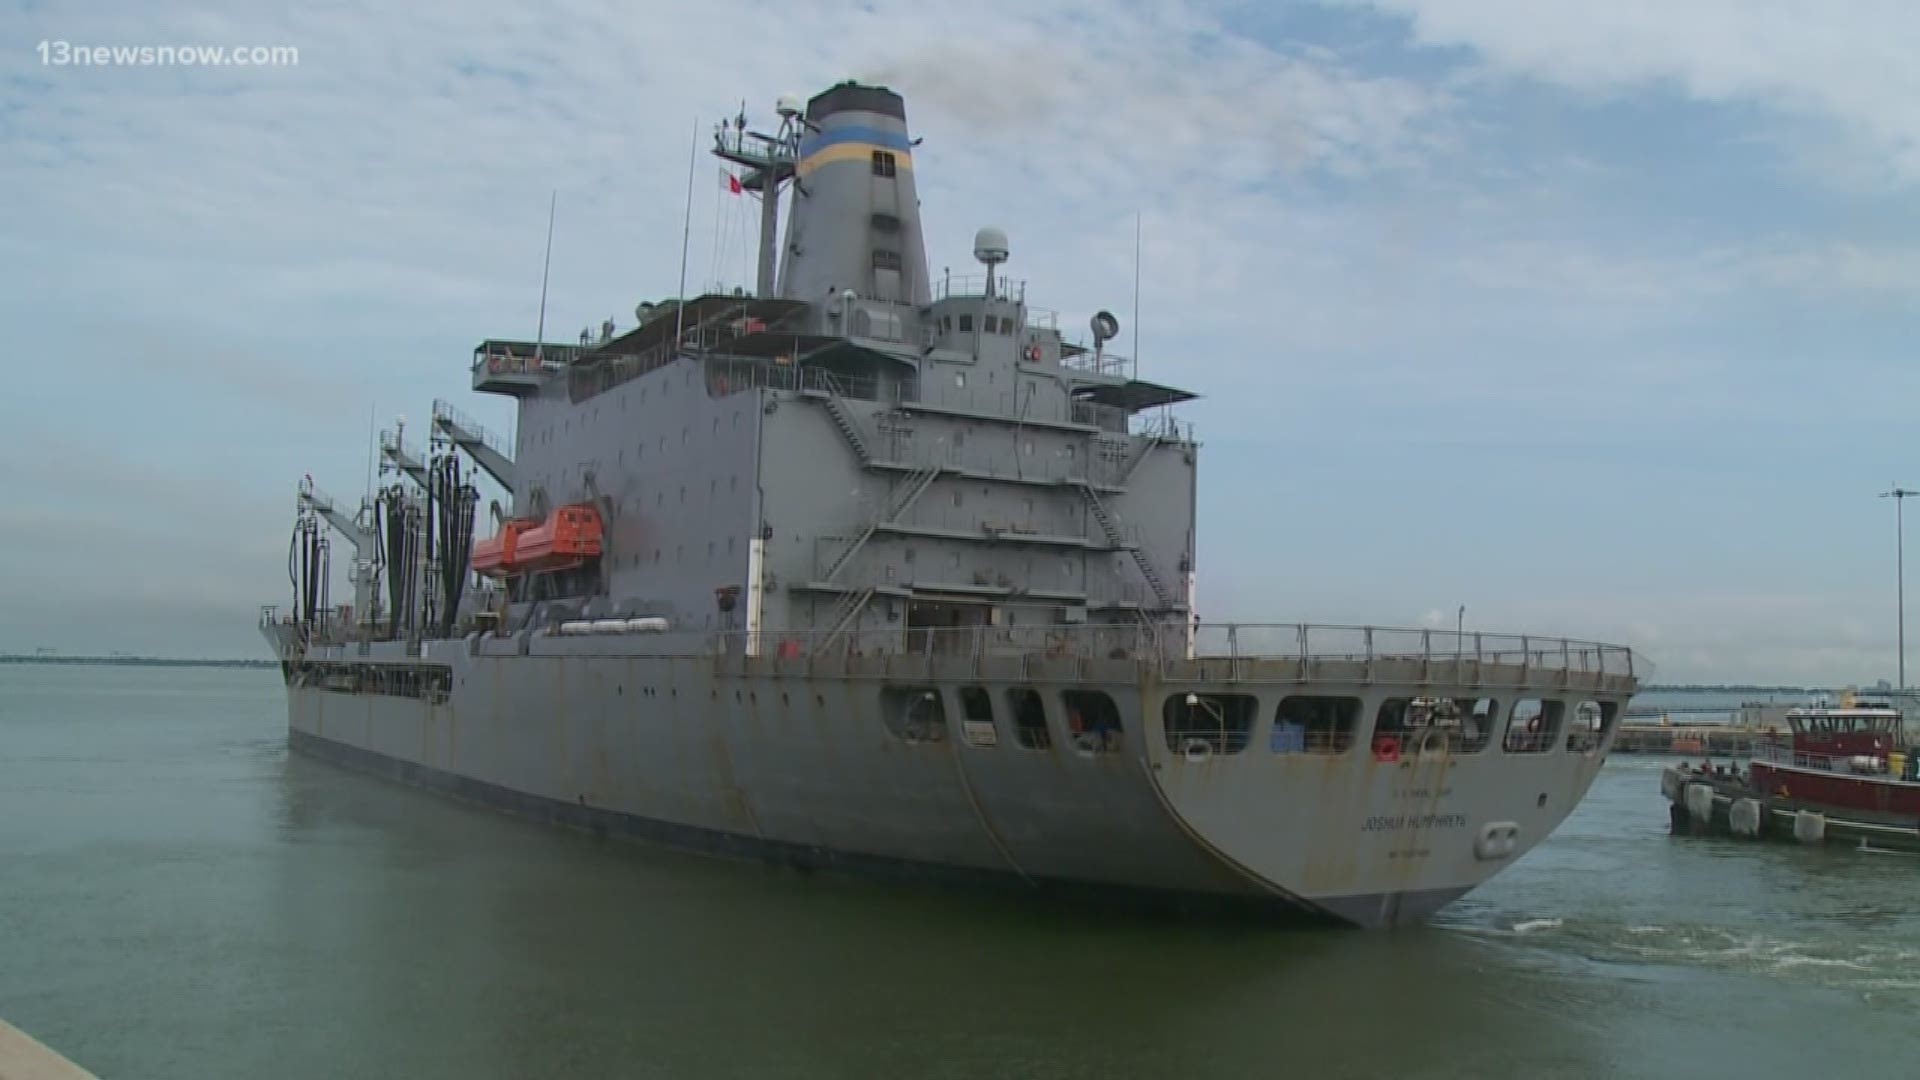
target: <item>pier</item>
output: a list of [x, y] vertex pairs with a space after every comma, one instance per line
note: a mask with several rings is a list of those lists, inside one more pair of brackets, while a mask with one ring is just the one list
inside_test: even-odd
[[[1725, 707], [1669, 708], [1656, 712], [1629, 709], [1613, 745], [1613, 752], [1750, 758], [1765, 744], [1771, 734], [1786, 731], [1789, 703], [1750, 701], [1731, 709]], [[1725, 719], [1702, 720], [1709, 716]]]
[[1765, 729], [1742, 725], [1678, 725], [1655, 722], [1629, 722], [1622, 724], [1612, 748], [1615, 753], [1641, 753], [1723, 757], [1752, 757], [1756, 747], [1766, 740], [1768, 733]]
[[0, 1019], [0, 1080], [95, 1080], [93, 1075], [4, 1021]]

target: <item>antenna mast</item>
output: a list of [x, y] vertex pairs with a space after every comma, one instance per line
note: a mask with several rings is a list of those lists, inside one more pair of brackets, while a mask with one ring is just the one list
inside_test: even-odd
[[369, 410], [369, 430], [367, 448], [366, 486], [364, 490], [367, 495], [371, 495], [374, 487], [375, 461], [377, 454], [376, 415], [377, 403], [370, 403]]
[[1134, 256], [1133, 307], [1132, 322], [1134, 329], [1133, 365], [1132, 378], [1138, 379], [1141, 347], [1139, 309], [1141, 256], [1141, 213], [1136, 210], [1136, 240]]
[[1903, 691], [1907, 688], [1904, 672], [1905, 649], [1904, 644], [1904, 564], [1903, 503], [1905, 498], [1920, 495], [1917, 491], [1901, 488], [1896, 484], [1888, 491], [1879, 494], [1881, 498], [1894, 498], [1896, 506], [1897, 581], [1898, 629], [1898, 671], [1899, 689]]
[[693, 127], [693, 136], [690, 141], [689, 160], [686, 200], [683, 221], [683, 245], [677, 294], [675, 348], [679, 347], [681, 335], [684, 330], [685, 295], [686, 275], [691, 219], [691, 207], [698, 142], [699, 122], [696, 117]]
[[537, 367], [543, 360], [544, 336], [544, 318], [547, 302], [552, 240], [554, 229], [555, 213], [557, 209], [557, 189], [553, 190], [550, 200], [549, 228], [547, 234], [545, 254], [543, 261], [543, 277], [536, 336], [535, 363]]
[[715, 155], [750, 170], [741, 180], [742, 189], [758, 191], [762, 201], [762, 208], [756, 295], [763, 298], [773, 297], [776, 287], [776, 246], [780, 185], [795, 176], [799, 141], [807, 123], [803, 117], [804, 110], [798, 97], [786, 94], [778, 100], [776, 107], [781, 117], [781, 125], [777, 136], [745, 130], [744, 110], [730, 129], [724, 123], [716, 133]]

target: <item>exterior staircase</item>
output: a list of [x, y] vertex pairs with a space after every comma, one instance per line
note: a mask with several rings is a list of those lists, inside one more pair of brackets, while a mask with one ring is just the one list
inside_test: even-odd
[[1152, 453], [1159, 443], [1158, 438], [1148, 437], [1143, 439], [1139, 447], [1133, 451], [1132, 457], [1125, 463], [1117, 479], [1115, 486], [1126, 488], [1141, 465]]
[[877, 591], [871, 586], [846, 595], [828, 615], [826, 632], [813, 651], [817, 653], [828, 650], [854, 622]]
[[872, 460], [871, 452], [856, 420], [842, 398], [836, 395], [830, 395], [823, 398], [826, 409], [833, 421], [862, 464], [870, 464]]
[[1093, 517], [1112, 546], [1128, 552], [1163, 610], [1177, 609], [1177, 597], [1171, 592], [1150, 560], [1138, 544], [1128, 541], [1115, 516], [1091, 485], [1080, 484], [1079, 489]]
[[942, 471], [942, 467], [936, 464], [917, 471], [908, 477], [902, 494], [895, 498], [883, 512], [868, 523], [860, 534], [831, 562], [822, 576], [822, 580], [830, 582], [836, 575], [880, 528], [897, 522], [932, 484]]

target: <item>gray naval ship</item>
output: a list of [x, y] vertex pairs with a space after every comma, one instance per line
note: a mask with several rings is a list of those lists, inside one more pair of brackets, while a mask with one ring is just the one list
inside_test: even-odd
[[[761, 207], [757, 288], [639, 306], [637, 327], [564, 344], [488, 339], [473, 353], [472, 389], [517, 400], [512, 446], [438, 402], [425, 451], [397, 428], [382, 434], [384, 486], [350, 509], [303, 482], [290, 557], [292, 610], [264, 609], [260, 625], [283, 662], [291, 749], [550, 822], [715, 853], [1170, 907], [1301, 914], [1369, 928], [1419, 922], [1543, 840], [1584, 797], [1638, 679], [1630, 649], [1560, 638], [1342, 626], [1202, 624], [1194, 613], [1198, 441], [1170, 412], [1194, 394], [1147, 380], [1108, 347], [1120, 326], [1102, 311], [1081, 339], [1003, 273], [1009, 240], [991, 227], [977, 233], [978, 276], [929, 275], [905, 104], [891, 89], [844, 82], [804, 102], [784, 97], [766, 134], [737, 118], [717, 126], [713, 150]], [[332, 547], [351, 547], [352, 604], [328, 596]], [[474, 467], [511, 493], [481, 513]]]

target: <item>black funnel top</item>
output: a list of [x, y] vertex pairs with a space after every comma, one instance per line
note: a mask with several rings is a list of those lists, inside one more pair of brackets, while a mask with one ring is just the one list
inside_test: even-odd
[[896, 93], [884, 87], [865, 86], [849, 81], [835, 86], [813, 97], [808, 104], [806, 116], [809, 121], [818, 122], [831, 115], [842, 112], [864, 111], [905, 121], [903, 99]]

